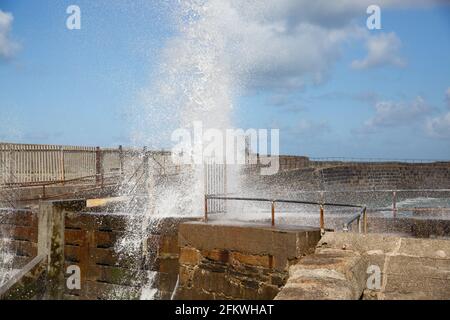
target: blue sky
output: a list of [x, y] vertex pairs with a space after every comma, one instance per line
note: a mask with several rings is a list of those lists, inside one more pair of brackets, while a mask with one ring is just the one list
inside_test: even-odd
[[[240, 47], [252, 52], [264, 52], [258, 60], [245, 62], [249, 82], [235, 99], [234, 125], [245, 128], [280, 128], [282, 153], [307, 155], [315, 157], [370, 157], [383, 158], [450, 159], [450, 6], [442, 4], [431, 5], [425, 1], [380, 1], [382, 12], [382, 30], [369, 31], [365, 27], [367, 15], [364, 6], [334, 4], [319, 10], [308, 2], [284, 0], [279, 2], [280, 9], [262, 22], [254, 17], [255, 25], [247, 22], [253, 18], [243, 14], [239, 21]], [[162, 61], [161, 54], [171, 40], [178, 35], [172, 15], [176, 1], [52, 1], [0, 0], [0, 9], [4, 17], [3, 29], [0, 14], [0, 116], [4, 119], [0, 131], [0, 140], [13, 142], [111, 146], [130, 144], [130, 128], [133, 124], [129, 110], [135, 104], [140, 91], [152, 85], [157, 70]], [[82, 30], [66, 29], [66, 7], [72, 4], [80, 5], [82, 15]], [[257, 42], [269, 34], [265, 24], [286, 27], [270, 34], [272, 43]], [[296, 7], [298, 2], [303, 2], [303, 7]]]

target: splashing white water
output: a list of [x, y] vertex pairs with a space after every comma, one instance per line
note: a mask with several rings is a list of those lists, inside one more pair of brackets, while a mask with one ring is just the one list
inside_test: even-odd
[[[239, 37], [228, 32], [229, 26], [236, 18], [236, 8], [231, 6], [231, 1], [210, 0], [210, 1], [187, 0], [180, 3], [173, 11], [173, 16], [177, 29], [177, 34], [168, 41], [162, 53], [161, 62], [155, 80], [148, 89], [141, 93], [143, 105], [141, 109], [136, 110], [138, 119], [134, 129], [133, 137], [136, 144], [144, 144], [155, 150], [167, 145], [172, 131], [178, 127], [190, 129], [194, 122], [200, 121], [204, 129], [214, 128], [223, 131], [232, 128], [233, 101], [243, 82], [241, 76], [245, 73], [240, 67], [240, 60], [243, 56], [236, 56], [238, 43]], [[193, 165], [174, 180], [163, 182], [147, 181], [149, 195], [148, 203], [135, 212], [132, 205], [123, 209], [133, 214], [129, 219], [128, 230], [117, 246], [117, 252], [130, 256], [140, 251], [149, 231], [158, 226], [157, 220], [162, 217], [201, 216], [203, 211], [204, 181], [204, 168], [200, 165]], [[233, 167], [227, 170], [227, 191], [231, 192], [239, 186], [238, 169]], [[154, 275], [152, 272], [142, 288], [141, 299], [153, 299], [156, 293], [153, 287]]]
[[10, 248], [10, 240], [5, 238], [1, 239], [0, 240], [0, 286], [10, 279], [10, 278], [14, 273], [15, 272], [13, 268], [14, 255], [11, 253]]

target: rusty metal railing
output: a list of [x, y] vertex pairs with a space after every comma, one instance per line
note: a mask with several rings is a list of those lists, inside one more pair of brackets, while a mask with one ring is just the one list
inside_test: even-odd
[[397, 213], [402, 212], [414, 210], [415, 211], [439, 211], [450, 210], [450, 208], [445, 208], [441, 207], [437, 208], [413, 207], [399, 207], [398, 204], [399, 196], [406, 193], [411, 193], [436, 194], [443, 193], [450, 194], [450, 189], [446, 188], [440, 189], [434, 189], [424, 188], [422, 189], [381, 189], [359, 190], [306, 190], [296, 191], [297, 194], [320, 194], [322, 197], [327, 194], [344, 194], [348, 193], [357, 194], [369, 194], [386, 193], [387, 197], [391, 197], [390, 208], [384, 207], [375, 207], [367, 208], [368, 211], [391, 211], [394, 218], [397, 217]]
[[205, 195], [204, 204], [204, 221], [208, 223], [208, 200], [212, 199], [223, 200], [244, 201], [267, 202], [271, 202], [271, 225], [275, 227], [275, 203], [286, 203], [297, 204], [314, 205], [320, 207], [320, 228], [322, 233], [326, 232], [325, 231], [325, 223], [324, 214], [325, 212], [324, 207], [327, 206], [340, 207], [355, 208], [359, 208], [363, 209], [365, 215], [366, 211], [366, 207], [361, 205], [348, 204], [336, 203], [318, 202], [310, 201], [294, 200], [280, 199], [258, 198], [240, 197], [233, 197], [218, 195]]
[[[357, 221], [358, 228], [358, 232], [361, 233], [362, 231], [367, 234], [367, 208], [363, 207], [359, 213], [353, 216], [343, 224], [343, 230], [344, 232], [348, 232], [353, 222]], [[362, 226], [361, 224], [362, 221]]]

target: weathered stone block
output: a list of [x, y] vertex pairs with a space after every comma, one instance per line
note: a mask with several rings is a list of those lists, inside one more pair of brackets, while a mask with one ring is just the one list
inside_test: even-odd
[[365, 252], [373, 250], [378, 250], [383, 253], [391, 252], [398, 246], [399, 238], [392, 236], [388, 236], [381, 234], [368, 234], [366, 235], [354, 233], [332, 232], [327, 232], [319, 242], [317, 246], [323, 248], [330, 248], [343, 249], [343, 248], [360, 252]]
[[240, 264], [238, 263], [254, 266], [258, 266], [268, 268], [270, 269], [273, 268], [273, 256], [269, 255], [256, 255], [246, 254], [239, 252], [231, 252], [231, 263], [234, 264]]
[[[265, 255], [274, 257], [274, 268], [278, 267], [284, 269], [286, 266], [285, 260], [297, 258], [305, 254], [313, 252], [316, 244], [320, 237], [320, 232], [319, 228], [278, 226], [272, 229], [270, 226], [247, 223], [233, 224], [235, 223], [217, 223], [189, 222], [180, 225], [179, 236], [179, 246], [182, 247], [186, 246], [193, 247], [199, 250], [212, 250], [223, 249], [255, 255]], [[275, 263], [278, 257], [279, 264]]]
[[329, 249], [322, 249], [315, 253], [300, 260], [298, 264], [290, 268], [290, 277], [286, 285], [281, 291], [276, 299], [290, 299], [303, 300], [326, 299], [359, 299], [361, 296], [365, 287], [367, 260], [357, 252], [347, 250]]
[[228, 250], [220, 249], [216, 249], [214, 250], [202, 250], [201, 253], [202, 256], [208, 259], [224, 263], [228, 263], [230, 254]]
[[179, 262], [180, 264], [191, 265], [196, 265], [200, 263], [202, 257], [200, 253], [197, 249], [190, 247], [182, 247], [180, 250]]
[[179, 270], [179, 263], [178, 259], [172, 258], [167, 258], [163, 259], [159, 259], [159, 272], [160, 272], [171, 274], [178, 274]]
[[194, 272], [195, 269], [187, 266], [185, 265], [180, 265], [179, 274], [179, 282], [180, 286], [187, 287], [191, 287], [192, 285], [193, 278]]
[[163, 255], [177, 255], [179, 254], [178, 239], [177, 235], [163, 235], [160, 240], [158, 253], [160, 256]]
[[194, 299], [198, 297], [213, 299], [271, 299], [278, 293], [279, 289], [285, 282], [289, 266], [302, 256], [313, 251], [320, 237], [320, 232], [318, 228], [271, 227], [253, 224], [211, 223], [189, 222], [181, 225], [178, 238], [180, 248], [180, 278], [181, 296], [186, 299]]
[[279, 286], [267, 284], [262, 284], [262, 285], [258, 291], [258, 295], [257, 299], [262, 300], [272, 300], [276, 297], [280, 290]]

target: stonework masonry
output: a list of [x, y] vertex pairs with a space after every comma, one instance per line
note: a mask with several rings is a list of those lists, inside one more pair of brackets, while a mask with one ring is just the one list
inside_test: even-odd
[[248, 170], [249, 185], [273, 186], [279, 189], [287, 186], [298, 190], [321, 189], [333, 189], [337, 187], [348, 189], [376, 189], [385, 188], [402, 189], [450, 188], [450, 162], [413, 163], [395, 162], [329, 162], [309, 161], [307, 157], [280, 156], [280, 170], [277, 174], [268, 176], [260, 176], [258, 170]]
[[191, 222], [181, 224], [179, 229], [180, 265], [179, 286], [176, 292], [175, 299], [209, 299], [273, 299], [287, 280], [289, 266], [296, 263], [300, 257], [313, 252], [315, 246], [321, 237], [319, 228], [291, 227], [273, 227], [254, 224], [212, 223]]
[[[377, 234], [370, 234], [366, 235], [351, 233], [328, 232], [323, 236], [318, 245], [315, 254], [307, 256], [290, 268], [290, 277], [285, 286], [276, 298], [281, 300], [288, 299], [298, 300], [323, 299], [377, 299], [381, 300], [412, 299], [439, 299], [448, 300], [450, 296], [450, 240], [404, 238]], [[379, 280], [377, 286], [375, 281], [368, 285], [368, 277], [373, 274], [379, 270]]]

